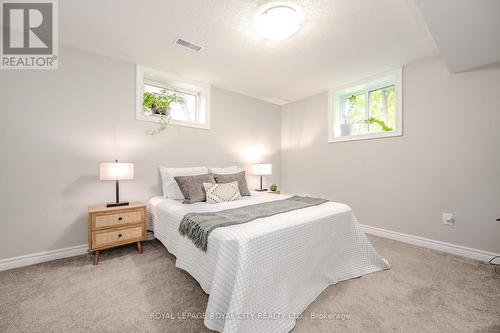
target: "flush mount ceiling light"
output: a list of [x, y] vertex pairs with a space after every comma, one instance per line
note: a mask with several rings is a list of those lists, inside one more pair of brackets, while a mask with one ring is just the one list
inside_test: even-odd
[[265, 39], [273, 41], [281, 41], [290, 37], [299, 31], [303, 20], [303, 17], [299, 11], [287, 5], [276, 5], [258, 12], [255, 17], [254, 26], [257, 32]]

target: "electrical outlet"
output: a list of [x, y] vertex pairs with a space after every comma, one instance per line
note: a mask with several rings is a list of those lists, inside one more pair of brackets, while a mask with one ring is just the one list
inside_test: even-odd
[[455, 224], [455, 220], [453, 214], [451, 213], [443, 213], [442, 216], [442, 224], [449, 225], [453, 226]]

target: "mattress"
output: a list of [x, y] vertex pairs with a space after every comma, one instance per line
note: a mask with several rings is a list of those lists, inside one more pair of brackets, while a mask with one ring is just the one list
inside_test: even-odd
[[198, 203], [187, 205], [179, 201], [156, 197], [149, 201], [150, 222], [156, 238], [176, 257], [176, 266], [190, 273], [209, 296], [204, 322], [207, 327], [218, 332], [289, 332], [295, 325], [296, 320], [309, 304], [329, 285], [347, 279], [390, 268], [388, 262], [379, 256], [360, 228], [351, 208], [344, 204], [331, 202], [255, 220], [248, 223], [215, 229], [208, 238], [208, 248], [206, 252], [196, 248], [190, 239], [179, 234], [178, 226], [186, 213], [216, 211], [264, 202], [284, 199], [289, 196], [254, 192], [250, 196], [231, 202], [216, 204]]

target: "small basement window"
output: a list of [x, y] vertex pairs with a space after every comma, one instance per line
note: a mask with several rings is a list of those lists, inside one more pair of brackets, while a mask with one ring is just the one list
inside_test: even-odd
[[329, 142], [335, 142], [397, 136], [402, 135], [402, 69], [384, 74], [336, 89], [330, 93], [329, 114]]
[[197, 82], [192, 80], [178, 77], [164, 72], [138, 65], [137, 68], [137, 74], [136, 119], [144, 121], [156, 122], [160, 123], [162, 119], [167, 119], [169, 125], [175, 125], [209, 129], [210, 127], [210, 86], [206, 84]]

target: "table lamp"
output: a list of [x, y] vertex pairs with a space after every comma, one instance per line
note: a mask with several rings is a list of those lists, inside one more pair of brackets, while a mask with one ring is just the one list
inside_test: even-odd
[[119, 202], [119, 180], [130, 180], [134, 179], [134, 163], [119, 163], [117, 159], [114, 163], [100, 163], [100, 180], [116, 180], [116, 202], [111, 203], [107, 203], [107, 207], [126, 206], [130, 204], [127, 202]]
[[263, 176], [266, 175], [271, 175], [272, 173], [272, 164], [268, 164], [258, 163], [260, 164], [256, 164], [252, 165], [252, 171], [253, 175], [256, 175], [260, 176], [260, 189], [256, 189], [256, 191], [267, 191], [267, 189], [264, 189], [262, 185]]

